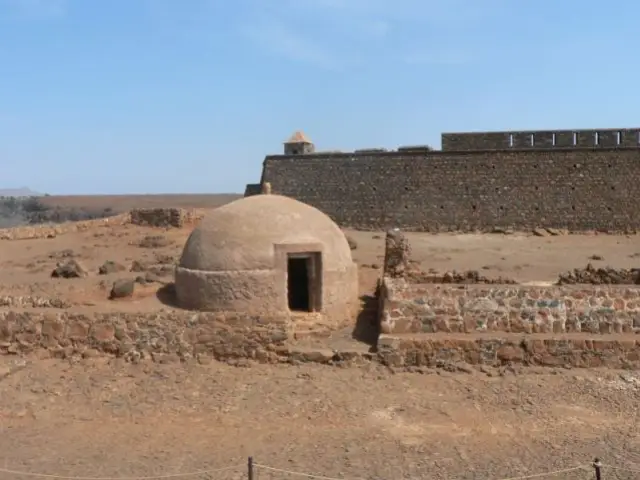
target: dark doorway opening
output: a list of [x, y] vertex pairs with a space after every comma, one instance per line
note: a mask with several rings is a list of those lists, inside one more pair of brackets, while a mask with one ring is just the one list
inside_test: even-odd
[[288, 306], [291, 311], [311, 312], [320, 310], [321, 289], [320, 274], [321, 268], [319, 254], [315, 253], [305, 253], [303, 254], [291, 254], [288, 256], [287, 271]]
[[290, 310], [307, 312], [311, 311], [311, 302], [310, 302], [308, 258], [288, 258], [288, 301]]

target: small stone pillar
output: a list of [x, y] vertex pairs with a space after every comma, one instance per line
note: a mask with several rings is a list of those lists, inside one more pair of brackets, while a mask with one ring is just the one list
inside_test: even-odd
[[263, 182], [261, 186], [261, 193], [266, 195], [271, 194], [271, 183], [269, 182]]
[[408, 274], [410, 254], [410, 246], [408, 240], [400, 230], [396, 228], [387, 232], [385, 242], [385, 249], [384, 268], [383, 275], [393, 278], [401, 278]]

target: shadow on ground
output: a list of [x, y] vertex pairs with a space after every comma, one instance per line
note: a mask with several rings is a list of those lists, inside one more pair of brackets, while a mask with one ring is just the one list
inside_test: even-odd
[[375, 351], [379, 335], [378, 314], [378, 299], [377, 295], [364, 295], [360, 297], [361, 303], [361, 310], [357, 317], [355, 327], [352, 333], [352, 337], [356, 340], [366, 344], [370, 346], [372, 351]]
[[157, 290], [156, 295], [157, 299], [163, 304], [170, 307], [175, 308], [180, 308], [177, 302], [176, 292], [175, 288], [175, 284], [173, 282], [164, 285]]

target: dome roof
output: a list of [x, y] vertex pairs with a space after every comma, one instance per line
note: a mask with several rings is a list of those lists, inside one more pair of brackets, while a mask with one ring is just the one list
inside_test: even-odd
[[179, 266], [190, 270], [213, 271], [254, 270], [274, 268], [274, 244], [292, 244], [319, 243], [323, 245], [323, 268], [330, 270], [339, 270], [352, 265], [351, 251], [345, 236], [338, 226], [325, 214], [319, 210], [301, 202], [284, 196], [267, 194], [246, 197], [230, 203], [209, 212], [191, 234], [185, 245]]

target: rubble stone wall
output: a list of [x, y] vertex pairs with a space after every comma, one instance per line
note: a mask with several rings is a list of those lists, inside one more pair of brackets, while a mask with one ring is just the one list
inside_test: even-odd
[[75, 222], [70, 222], [53, 225], [39, 225], [0, 229], [0, 240], [21, 240], [47, 238], [54, 238], [59, 235], [70, 233], [82, 232], [103, 227], [128, 224], [131, 220], [131, 216], [127, 213], [111, 217]]
[[520, 339], [492, 338], [469, 338], [447, 339], [424, 336], [420, 338], [399, 338], [391, 336], [386, 336], [379, 341], [378, 360], [391, 367], [438, 367], [466, 371], [469, 365], [497, 367], [505, 365], [521, 365], [526, 366], [592, 368], [602, 367], [618, 369], [640, 369], [640, 339], [611, 340], [613, 339], [555, 338], [540, 339], [524, 336]]
[[135, 225], [164, 228], [171, 227], [180, 228], [187, 224], [192, 223], [202, 217], [202, 212], [196, 209], [190, 210], [179, 208], [150, 208], [146, 209], [135, 209], [130, 212], [131, 218], [131, 223]]
[[386, 276], [381, 283], [380, 296], [382, 309], [380, 313], [381, 329], [384, 333], [465, 333], [488, 332], [533, 333], [562, 333], [585, 332], [593, 334], [628, 333], [640, 333], [640, 288], [633, 286], [603, 285], [599, 286], [589, 285], [548, 286], [544, 287], [519, 285], [458, 285], [412, 284], [403, 279], [392, 279]]
[[65, 312], [26, 312], [8, 310], [0, 312], [0, 353], [28, 353], [38, 349], [48, 350], [52, 355], [64, 357], [92, 353], [107, 353], [125, 357], [133, 360], [153, 356], [171, 356], [182, 359], [206, 355], [219, 359], [248, 358], [266, 362], [278, 360], [278, 350], [290, 336], [290, 327], [285, 319], [237, 316], [179, 311], [167, 311], [152, 313], [109, 313], [85, 314]]

